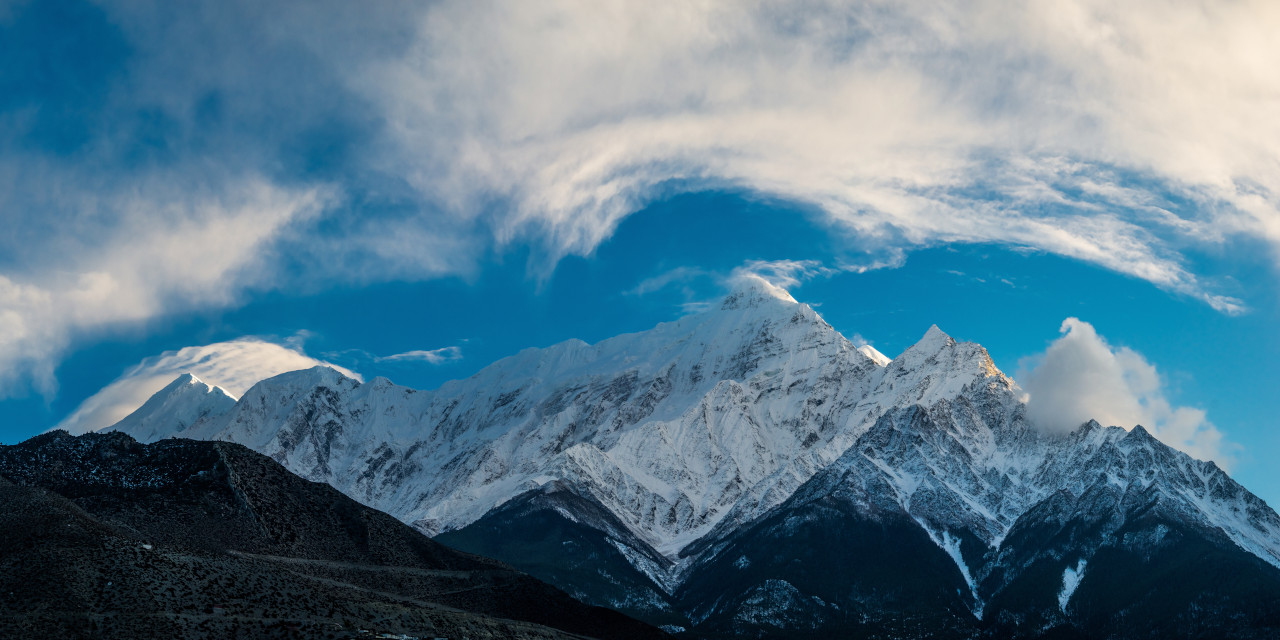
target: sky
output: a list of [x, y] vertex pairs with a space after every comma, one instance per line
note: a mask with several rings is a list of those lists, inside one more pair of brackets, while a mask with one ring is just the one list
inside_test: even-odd
[[422, 389], [467, 376], [502, 356], [572, 338], [593, 342], [704, 309], [744, 273], [760, 274], [812, 306], [843, 335], [894, 357], [935, 324], [958, 339], [980, 342], [1028, 394], [1028, 412], [1040, 428], [1066, 430], [1089, 418], [1130, 428], [1140, 422], [1169, 445], [1217, 462], [1272, 505], [1280, 503], [1280, 469], [1274, 468], [1280, 351], [1280, 74], [1280, 4], [1265, 1], [855, 2], [433, 2], [109, 2], [0, 0], [0, 379], [0, 442], [15, 442], [55, 426], [81, 431], [107, 426], [187, 370], [237, 395], [265, 376], [320, 363]]

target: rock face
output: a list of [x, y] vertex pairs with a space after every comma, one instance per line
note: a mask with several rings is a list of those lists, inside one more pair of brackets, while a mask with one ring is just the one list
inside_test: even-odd
[[[712, 633], [824, 634], [838, 628], [863, 634], [984, 633], [996, 629], [1118, 629], [1148, 614], [1154, 594], [1093, 604], [1108, 570], [1095, 559], [1114, 552], [1139, 565], [1205, 545], [1244, 563], [1268, 585], [1280, 567], [1280, 516], [1214, 466], [1174, 451], [1145, 433], [1089, 423], [1068, 434], [1048, 434], [1028, 424], [1022, 392], [977, 344], [956, 342], [936, 327], [892, 361], [870, 347], [851, 344], [809, 308], [762, 280], [748, 280], [713, 310], [592, 345], [574, 341], [515, 355], [434, 391], [412, 391], [379, 378], [363, 385], [323, 368], [281, 375], [254, 386], [240, 401], [174, 426], [168, 434], [133, 426], [154, 423], [145, 406], [118, 427], [147, 439], [168, 435], [240, 442], [458, 547], [500, 557], [586, 599], [666, 624]], [[1203, 612], [1219, 605], [1197, 600], [1187, 606]], [[1251, 614], [1242, 629], [1271, 624]]]
[[361, 632], [484, 638], [664, 637], [662, 632], [609, 610], [583, 605], [560, 591], [496, 561], [455, 551], [431, 540], [388, 515], [359, 504], [327, 486], [298, 478], [270, 459], [236, 444], [173, 440], [143, 446], [122, 432], [75, 437], [56, 431], [13, 446], [0, 446], [0, 592], [0, 636], [109, 638], [360, 637]]

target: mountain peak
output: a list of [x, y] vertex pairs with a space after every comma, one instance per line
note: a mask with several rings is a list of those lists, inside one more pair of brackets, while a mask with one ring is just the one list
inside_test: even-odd
[[178, 395], [190, 395], [196, 397], [207, 395], [224, 396], [234, 401], [235, 397], [221, 387], [207, 383], [188, 371], [180, 375], [159, 391], [152, 395], [152, 399], [159, 398], [166, 398]]
[[1139, 424], [1128, 430], [1123, 440], [1137, 444], [1144, 443], [1156, 442], [1157, 440], [1146, 428]]
[[256, 384], [254, 388], [263, 385], [274, 387], [288, 386], [306, 388], [311, 388], [319, 386], [335, 386], [350, 383], [358, 385], [359, 381], [349, 377], [335, 368], [320, 364], [309, 368], [286, 372], [266, 379]]
[[220, 387], [209, 385], [190, 373], [183, 373], [146, 401], [143, 405], [108, 429], [127, 433], [140, 440], [156, 440], [162, 435], [171, 435], [200, 423], [227, 414], [236, 404], [236, 399]]
[[958, 343], [934, 323], [919, 341], [907, 349], [898, 359], [902, 359], [906, 355], [913, 354], [925, 358], [935, 355], [947, 348]]
[[731, 292], [724, 299], [720, 308], [724, 310], [743, 309], [756, 307], [766, 304], [774, 304], [783, 303], [792, 305], [799, 304], [785, 289], [771, 283], [761, 275], [747, 273], [741, 275], [734, 279]]
[[869, 358], [879, 366], [882, 367], [887, 366], [892, 360], [868, 344], [857, 347], [858, 351]]
[[956, 343], [954, 339], [940, 329], [936, 324], [932, 324], [921, 339], [921, 343], [928, 343], [951, 344]]

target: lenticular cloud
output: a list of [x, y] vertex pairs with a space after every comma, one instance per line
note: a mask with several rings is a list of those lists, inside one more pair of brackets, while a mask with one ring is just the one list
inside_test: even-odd
[[210, 385], [221, 387], [234, 397], [238, 397], [259, 381], [286, 372], [322, 365], [331, 367], [354, 379], [362, 380], [360, 375], [337, 365], [314, 359], [298, 351], [256, 338], [246, 337], [230, 341], [169, 351], [141, 362], [84, 402], [56, 427], [77, 434], [111, 426], [138, 408], [149, 398], [182, 374], [190, 373]]

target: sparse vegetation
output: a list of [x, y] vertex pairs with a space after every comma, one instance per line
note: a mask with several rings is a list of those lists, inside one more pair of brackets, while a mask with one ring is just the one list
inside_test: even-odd
[[594, 635], [602, 637], [661, 637], [660, 632], [610, 611], [585, 606], [554, 589], [497, 562], [450, 550], [386, 515], [364, 507], [328, 487], [293, 476], [275, 462], [237, 445], [174, 440], [144, 446], [121, 434], [94, 434], [78, 438], [48, 433], [13, 447], [0, 447], [0, 594], [0, 638], [357, 638], [385, 633], [415, 637], [554, 639]]

